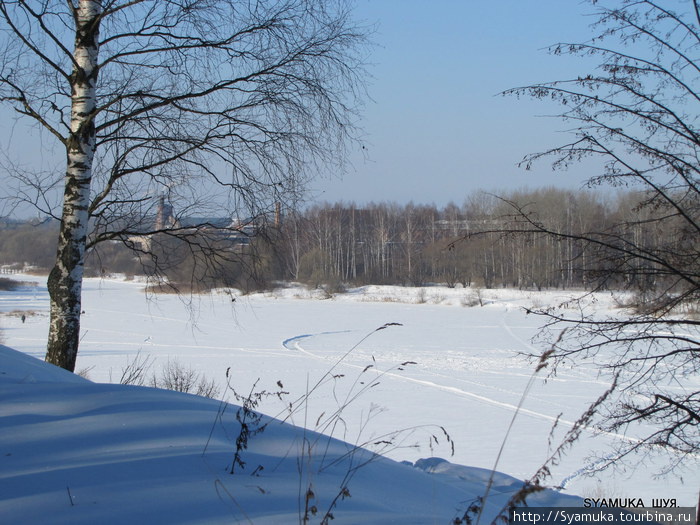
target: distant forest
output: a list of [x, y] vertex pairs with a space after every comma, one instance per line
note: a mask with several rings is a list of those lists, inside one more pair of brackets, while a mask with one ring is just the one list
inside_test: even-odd
[[[576, 236], [585, 232], [613, 232], [623, 243], [626, 235], [652, 243], [662, 235], [653, 221], [640, 220], [640, 212], [653, 213], [639, 206], [645, 196], [629, 191], [622, 191], [614, 195], [591, 191], [573, 191], [548, 188], [517, 191], [498, 197], [483, 193], [473, 194], [460, 206], [451, 204], [441, 208], [431, 205], [381, 203], [358, 206], [351, 203], [318, 204], [301, 211], [286, 210], [280, 222], [257, 225], [247, 242], [221, 243], [221, 249], [235, 252], [234, 260], [214, 268], [199, 264], [191, 245], [156, 243], [161, 260], [167, 257], [170, 262], [163, 276], [173, 283], [188, 283], [200, 288], [231, 286], [248, 291], [270, 287], [281, 281], [294, 281], [333, 290], [350, 285], [377, 284], [471, 286], [487, 288], [512, 287], [523, 289], [590, 288], [594, 281], [610, 272], [615, 261], [606, 259], [605, 254], [593, 253]], [[57, 224], [30, 222], [4, 222], [0, 230], [0, 265], [6, 268], [31, 266], [40, 271], [49, 271], [55, 255]], [[149, 257], [136, 254], [119, 241], [112, 241], [90, 251], [86, 263], [86, 275], [121, 273], [129, 275], [150, 274]], [[645, 270], [640, 267], [638, 272], [626, 273], [624, 282], [608, 282], [609, 286], [644, 288], [654, 283], [645, 282]], [[568, 238], [560, 239], [531, 230], [538, 223], [546, 223], [548, 228], [573, 233]]]

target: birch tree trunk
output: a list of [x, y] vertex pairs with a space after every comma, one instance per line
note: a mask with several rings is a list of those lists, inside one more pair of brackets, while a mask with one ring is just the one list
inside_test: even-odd
[[96, 144], [95, 135], [95, 122], [98, 44], [101, 3], [96, 0], [80, 0], [76, 15], [76, 32], [71, 82], [71, 112], [70, 133], [66, 142], [67, 163], [62, 214], [56, 261], [48, 279], [48, 287], [50, 298], [50, 325], [47, 348], [46, 361], [71, 371], [75, 369], [79, 341], [81, 306], [81, 295], [88, 226], [92, 167]]

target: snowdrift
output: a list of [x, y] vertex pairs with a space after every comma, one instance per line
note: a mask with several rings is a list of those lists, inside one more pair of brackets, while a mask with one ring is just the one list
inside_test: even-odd
[[[125, 523], [209, 524], [222, 523], [293, 524], [309, 515], [309, 523], [320, 523], [327, 514], [340, 524], [413, 524], [448, 523], [463, 512], [485, 489], [488, 471], [460, 466], [437, 458], [423, 459], [413, 465], [392, 461], [355, 446], [272, 419], [264, 418], [265, 430], [249, 438], [247, 449], [239, 451], [242, 462], [230, 473], [241, 426], [236, 417], [239, 406], [180, 393], [144, 387], [94, 383], [9, 348], [0, 345], [0, 523], [110, 524]], [[485, 508], [484, 523], [494, 518], [522, 482], [498, 473]], [[546, 490], [532, 496], [531, 505], [580, 505], [580, 499]]]

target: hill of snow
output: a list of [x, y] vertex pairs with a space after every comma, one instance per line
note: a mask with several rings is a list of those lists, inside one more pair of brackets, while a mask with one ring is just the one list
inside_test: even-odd
[[[332, 513], [333, 523], [376, 524], [390, 523], [413, 524], [446, 523], [463, 514], [470, 503], [484, 493], [488, 472], [462, 467], [435, 458], [418, 462], [415, 466], [386, 459], [353, 445], [266, 417], [258, 423], [266, 428], [248, 439], [248, 448], [240, 451], [240, 461], [230, 474], [241, 426], [235, 414], [242, 414], [241, 407], [181, 393], [144, 387], [94, 383], [0, 345], [0, 397], [2, 404], [0, 423], [0, 523], [110, 524], [141, 523], [196, 524], [233, 523], [278, 524], [301, 523], [307, 513], [312, 524]], [[493, 518], [522, 483], [506, 475], [497, 474], [483, 519]], [[578, 499], [548, 491], [530, 496], [534, 505], [578, 505]]]

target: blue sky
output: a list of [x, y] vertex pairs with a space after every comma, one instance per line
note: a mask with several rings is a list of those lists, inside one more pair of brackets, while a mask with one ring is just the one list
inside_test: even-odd
[[[342, 178], [334, 173], [311, 184], [309, 201], [354, 202], [361, 205], [374, 201], [444, 205], [451, 201], [460, 204], [477, 189], [501, 194], [507, 190], [553, 185], [577, 189], [593, 173], [583, 165], [564, 173], [556, 173], [544, 162], [528, 172], [516, 165], [526, 154], [540, 151], [565, 141], [562, 121], [541, 116], [555, 113], [559, 108], [538, 101], [500, 97], [499, 93], [508, 88], [585, 74], [594, 66], [570, 57], [548, 55], [546, 47], [563, 41], [580, 42], [592, 37], [593, 8], [588, 1], [574, 0], [355, 0], [356, 19], [376, 27], [369, 67], [369, 100], [360, 123], [365, 135], [365, 149], [352, 155], [352, 167]], [[27, 121], [15, 121], [4, 107], [0, 113], [5, 122], [0, 137], [19, 156], [42, 165], [50, 165], [62, 155], [50, 138], [35, 133]]]
[[445, 204], [452, 201], [460, 205], [468, 194], [479, 189], [497, 192], [513, 188], [547, 186], [579, 187], [591, 173], [583, 166], [557, 174], [545, 163], [528, 172], [516, 166], [523, 156], [564, 142], [565, 123], [543, 115], [553, 115], [558, 107], [537, 101], [497, 96], [501, 91], [513, 87], [587, 73], [593, 65], [570, 57], [549, 55], [545, 47], [561, 42], [582, 42], [591, 37], [594, 7], [578, 0], [356, 0], [356, 17], [377, 25], [371, 61], [370, 101], [365, 109], [362, 125], [366, 135], [367, 159], [354, 154], [352, 170], [341, 179], [332, 176], [312, 184], [316, 200], [368, 202], [386, 201]]

